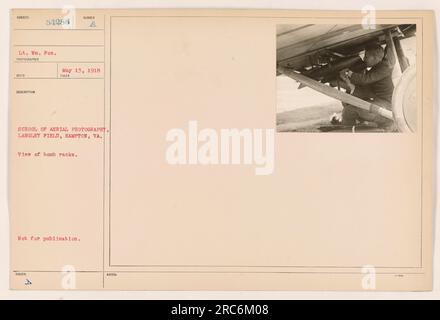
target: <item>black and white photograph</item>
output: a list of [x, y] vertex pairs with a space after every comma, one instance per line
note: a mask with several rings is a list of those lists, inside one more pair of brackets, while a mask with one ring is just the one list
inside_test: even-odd
[[280, 24], [277, 28], [277, 109], [276, 122], [277, 132], [417, 132], [417, 98], [416, 61], [417, 43], [415, 24], [380, 24], [372, 25], [350, 24], [310, 24], [306, 25]]

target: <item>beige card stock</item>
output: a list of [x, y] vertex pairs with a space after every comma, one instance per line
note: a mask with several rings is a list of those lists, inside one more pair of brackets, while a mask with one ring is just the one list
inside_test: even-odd
[[[427, 11], [375, 12], [373, 23], [366, 24], [363, 12], [255, 10], [91, 10], [70, 8], [47, 10], [11, 10], [10, 58], [9, 197], [11, 241], [10, 285], [12, 289], [197, 290], [430, 290], [432, 285], [433, 67], [433, 14]], [[333, 113], [341, 114], [344, 89], [329, 85], [325, 76], [338, 76], [341, 64], [353, 57], [360, 62], [367, 39], [384, 47], [388, 30], [396, 38], [393, 52], [399, 56], [399, 43], [415, 75], [410, 88], [395, 94], [407, 73], [397, 60], [393, 75], [394, 91], [392, 117], [397, 118], [400, 109], [411, 130], [396, 129], [388, 133], [361, 119], [352, 127], [335, 126], [329, 121]], [[280, 66], [311, 79], [312, 83], [298, 90], [298, 82], [280, 72]], [[333, 90], [328, 95], [313, 89], [313, 85]], [[324, 68], [337, 68], [323, 76]]]

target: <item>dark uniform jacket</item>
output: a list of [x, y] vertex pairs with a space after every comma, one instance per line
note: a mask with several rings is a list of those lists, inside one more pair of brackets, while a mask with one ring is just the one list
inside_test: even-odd
[[356, 86], [368, 87], [369, 90], [377, 97], [385, 100], [391, 103], [394, 86], [392, 80], [392, 76], [393, 66], [385, 59], [375, 65], [369, 70], [362, 73], [353, 73], [350, 78], [350, 81]]

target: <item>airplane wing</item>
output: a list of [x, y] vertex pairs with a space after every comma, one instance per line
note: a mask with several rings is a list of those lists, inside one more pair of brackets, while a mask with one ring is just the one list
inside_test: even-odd
[[336, 61], [341, 58], [353, 56], [358, 54], [365, 49], [365, 46], [371, 43], [385, 44], [386, 40], [385, 33], [386, 30], [393, 30], [393, 37], [405, 38], [415, 35], [416, 30], [415, 25], [374, 25], [375, 29], [367, 29], [360, 25], [327, 25], [315, 24], [313, 25], [279, 25], [277, 28], [277, 65], [284, 67], [292, 68], [296, 70], [305, 70], [316, 65], [324, 64], [329, 62]]

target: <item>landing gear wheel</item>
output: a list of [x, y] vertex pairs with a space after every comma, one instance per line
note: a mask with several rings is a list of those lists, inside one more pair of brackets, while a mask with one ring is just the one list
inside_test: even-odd
[[417, 126], [417, 91], [416, 70], [416, 66], [411, 66], [402, 75], [394, 91], [392, 101], [392, 108], [393, 114], [397, 127], [400, 132], [416, 132]]

